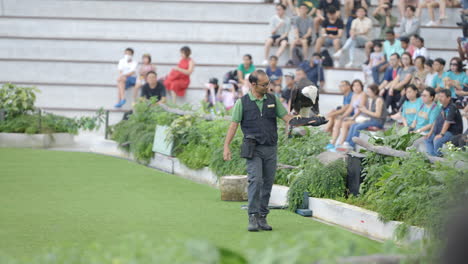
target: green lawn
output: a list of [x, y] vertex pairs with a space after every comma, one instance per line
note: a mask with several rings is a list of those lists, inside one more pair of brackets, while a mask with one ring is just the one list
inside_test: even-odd
[[239, 208], [244, 203], [220, 201], [219, 191], [211, 187], [199, 184], [125, 160], [94, 154], [25, 149], [0, 149], [0, 251], [15, 257], [29, 257], [40, 253], [47, 248], [56, 246], [69, 247], [87, 245], [97, 242], [108, 246], [128, 234], [142, 234], [160, 243], [167, 241], [194, 239], [206, 240], [216, 245], [234, 250], [246, 254], [277, 246], [284, 242], [290, 246], [300, 243], [307, 245], [311, 257], [327, 251], [337, 255], [356, 254], [370, 254], [387, 250], [384, 245], [336, 227], [329, 226], [297, 215], [285, 210], [273, 210], [269, 217], [270, 223], [274, 228], [273, 232], [248, 233], [246, 229], [247, 213]]

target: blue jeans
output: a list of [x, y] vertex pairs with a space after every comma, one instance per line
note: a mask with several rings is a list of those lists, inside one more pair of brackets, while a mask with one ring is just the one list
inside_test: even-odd
[[370, 120], [363, 123], [356, 123], [351, 126], [346, 140], [352, 147], [355, 147], [355, 143], [352, 140], [353, 137], [359, 137], [360, 133], [360, 130], [362, 130], [372, 126], [383, 128], [383, 124], [381, 121], [375, 120]]
[[446, 142], [450, 141], [453, 135], [452, 133], [447, 131], [442, 138], [435, 140], [434, 139], [436, 135], [433, 133], [429, 138], [425, 140], [426, 148], [429, 155], [434, 156], [442, 156], [442, 153], [439, 151]]
[[136, 83], [136, 77], [134, 76], [130, 76], [128, 77], [127, 78], [125, 84], [125, 88], [127, 89], [135, 85]]
[[383, 81], [381, 79], [380, 81], [379, 74], [380, 76], [379, 68], [388, 63], [386, 62], [384, 62], [376, 66], [372, 67], [372, 73], [373, 79], [375, 84], [379, 84]]

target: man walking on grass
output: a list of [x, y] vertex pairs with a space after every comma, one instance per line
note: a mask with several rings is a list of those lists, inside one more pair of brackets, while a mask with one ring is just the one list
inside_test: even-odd
[[248, 212], [249, 218], [248, 231], [255, 231], [264, 230], [271, 231], [272, 227], [267, 222], [266, 217], [269, 212], [268, 205], [277, 167], [277, 142], [278, 138], [277, 129], [277, 118], [281, 119], [288, 124], [292, 118], [291, 125], [319, 125], [326, 122], [323, 117], [304, 118], [298, 119], [289, 114], [278, 98], [268, 92], [270, 81], [266, 73], [262, 70], [257, 70], [248, 77], [252, 87], [251, 91], [236, 102], [232, 114], [232, 121], [225, 140], [223, 157], [225, 161], [231, 160], [231, 153], [229, 147], [240, 123], [244, 138], [241, 153], [241, 157], [246, 158], [248, 178]]

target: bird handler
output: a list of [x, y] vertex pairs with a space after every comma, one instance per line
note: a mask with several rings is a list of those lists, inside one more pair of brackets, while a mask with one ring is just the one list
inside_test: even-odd
[[288, 113], [278, 98], [273, 95], [268, 93], [270, 81], [266, 73], [262, 70], [256, 70], [250, 75], [248, 80], [251, 84], [251, 90], [236, 102], [232, 114], [232, 121], [228, 130], [224, 145], [223, 157], [225, 161], [231, 160], [231, 154], [229, 146], [240, 124], [244, 136], [243, 143], [241, 147], [241, 157], [246, 159], [248, 178], [248, 214], [249, 218], [248, 231], [272, 230], [272, 227], [268, 225], [266, 218], [269, 211], [268, 206], [277, 166], [277, 142], [278, 138], [277, 129], [277, 117], [293, 126], [306, 125], [318, 126], [327, 122], [324, 117], [316, 116], [309, 118], [296, 118]]

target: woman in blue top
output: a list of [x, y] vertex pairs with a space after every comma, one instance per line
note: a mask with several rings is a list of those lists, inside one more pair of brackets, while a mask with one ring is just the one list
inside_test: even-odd
[[413, 131], [417, 133], [426, 134], [430, 131], [432, 127], [434, 122], [441, 111], [441, 107], [435, 102], [434, 103], [436, 93], [434, 88], [429, 87], [424, 89], [421, 96], [423, 104], [420, 107], [418, 111], [415, 119], [410, 127]]
[[416, 118], [417, 113], [420, 108], [422, 104], [422, 100], [419, 96], [418, 93], [418, 89], [415, 85], [411, 84], [409, 85], [408, 85], [405, 92], [406, 94], [407, 100], [403, 103], [401, 111], [402, 118], [403, 124], [407, 127], [411, 125]]
[[444, 88], [450, 88], [452, 98], [457, 98], [457, 94], [463, 91], [463, 88], [464, 84], [468, 83], [468, 79], [466, 74], [463, 69], [463, 64], [462, 60], [458, 57], [455, 57], [450, 60], [450, 71], [448, 71], [444, 74], [443, 78]]

